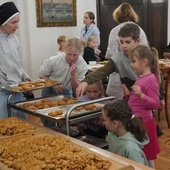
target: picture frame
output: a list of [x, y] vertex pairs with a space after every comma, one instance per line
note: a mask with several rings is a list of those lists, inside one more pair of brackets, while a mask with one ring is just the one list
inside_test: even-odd
[[77, 13], [76, 4], [76, 0], [36, 0], [36, 4], [37, 20], [37, 27], [57, 27], [72, 26], [76, 26], [77, 24]]

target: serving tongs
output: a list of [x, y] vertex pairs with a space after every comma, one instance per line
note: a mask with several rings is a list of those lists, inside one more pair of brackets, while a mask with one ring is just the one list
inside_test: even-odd
[[8, 84], [7, 83], [4, 79], [1, 78], [0, 81], [0, 88], [6, 90], [11, 90], [11, 86]]

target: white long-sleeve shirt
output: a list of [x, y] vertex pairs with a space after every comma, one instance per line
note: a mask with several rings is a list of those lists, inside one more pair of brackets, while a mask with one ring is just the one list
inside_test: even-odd
[[0, 78], [3, 78], [9, 85], [16, 84], [23, 81], [27, 78], [29, 77], [27, 73], [24, 70], [21, 64], [21, 61], [19, 49], [19, 40], [17, 36], [13, 34], [8, 35], [3, 33], [0, 30]]
[[[50, 58], [45, 60], [43, 65], [40, 68], [39, 72], [39, 76], [46, 76], [51, 78], [49, 79], [51, 79], [62, 82], [62, 87], [63, 85], [64, 89], [67, 89], [71, 87], [71, 79], [70, 70], [69, 72], [70, 67], [69, 63], [65, 60], [66, 55], [63, 51], [63, 53], [60, 53], [55, 56], [50, 57]], [[79, 56], [78, 60], [74, 63], [77, 67], [76, 74], [76, 76], [79, 81], [83, 80], [84, 77], [88, 69], [86, 63], [82, 57], [83, 56]]]

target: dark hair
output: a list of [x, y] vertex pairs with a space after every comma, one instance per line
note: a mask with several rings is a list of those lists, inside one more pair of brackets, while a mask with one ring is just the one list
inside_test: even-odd
[[113, 18], [117, 23], [121, 23], [129, 21], [131, 21], [135, 23], [137, 23], [139, 20], [139, 18], [137, 14], [129, 3], [122, 3], [121, 5], [117, 7], [113, 13]]
[[152, 47], [150, 48], [149, 46], [143, 45], [139, 45], [137, 46], [131, 51], [130, 56], [131, 61], [133, 62], [134, 58], [139, 59], [137, 60], [147, 59], [148, 63], [148, 64], [150, 67], [152, 73], [154, 73], [159, 81], [159, 83], [161, 83], [161, 79], [159, 66], [158, 59], [158, 50], [157, 52], [156, 48]]
[[119, 37], [132, 37], [133, 40], [137, 41], [140, 36], [140, 30], [138, 26], [135, 24], [129, 23], [127, 24], [126, 24], [122, 27], [121, 28], [118, 34]]
[[86, 15], [87, 13], [90, 19], [91, 19], [93, 24], [95, 24], [95, 20], [94, 22], [95, 18], [95, 16], [93, 12], [89, 11], [85, 12]]
[[141, 142], [145, 140], [143, 139], [146, 139], [146, 130], [143, 124], [141, 119], [139, 117], [135, 117], [132, 110], [131, 109], [126, 100], [117, 100], [115, 101], [106, 103], [103, 108], [103, 110], [107, 117], [109, 117], [111, 121], [117, 120], [121, 122], [125, 126], [126, 130], [132, 133], [136, 138], [138, 140]]

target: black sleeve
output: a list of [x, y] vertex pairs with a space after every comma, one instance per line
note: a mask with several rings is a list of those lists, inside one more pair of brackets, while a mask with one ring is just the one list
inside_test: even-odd
[[85, 48], [84, 51], [83, 57], [87, 64], [89, 64], [89, 61], [96, 61], [96, 59], [95, 54], [93, 49]]

